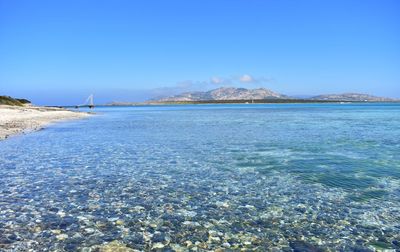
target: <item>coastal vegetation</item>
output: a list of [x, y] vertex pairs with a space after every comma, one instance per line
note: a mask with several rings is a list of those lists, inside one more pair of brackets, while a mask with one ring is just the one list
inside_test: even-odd
[[0, 96], [0, 105], [20, 106], [21, 106], [32, 103], [29, 100], [25, 99], [11, 98], [13, 97], [7, 96]]

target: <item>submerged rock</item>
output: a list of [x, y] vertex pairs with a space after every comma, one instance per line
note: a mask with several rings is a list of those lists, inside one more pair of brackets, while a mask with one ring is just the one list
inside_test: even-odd
[[311, 244], [304, 241], [294, 241], [289, 243], [291, 248], [292, 248], [294, 252], [324, 252], [324, 250], [316, 246]]
[[123, 243], [118, 241], [115, 241], [99, 246], [98, 249], [99, 252], [134, 252], [137, 251], [133, 249], [128, 247]]

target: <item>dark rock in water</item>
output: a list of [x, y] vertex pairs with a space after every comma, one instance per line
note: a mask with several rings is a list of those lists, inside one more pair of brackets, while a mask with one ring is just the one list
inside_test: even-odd
[[239, 222], [235, 222], [231, 224], [231, 227], [233, 231], [238, 232], [243, 231], [244, 229], [241, 223]]
[[304, 207], [297, 207], [293, 210], [297, 210], [296, 211], [301, 213], [305, 213], [307, 209]]
[[195, 239], [199, 241], [206, 242], [208, 240], [209, 236], [207, 232], [206, 231], [200, 232], [202, 231], [198, 231], [195, 238], [197, 238]]
[[65, 217], [60, 221], [59, 226], [60, 229], [65, 229], [69, 226], [73, 224], [76, 220], [72, 217], [67, 216]]
[[4, 245], [8, 244], [12, 244], [14, 241], [15, 240], [11, 240], [5, 237], [0, 237], [0, 244]]
[[12, 242], [21, 240], [20, 237], [15, 234], [11, 234], [7, 236], [8, 240], [12, 241]]
[[107, 242], [110, 242], [116, 240], [116, 236], [112, 234], [106, 234], [100, 238], [103, 238], [101, 239]]
[[365, 243], [367, 241], [360, 239], [356, 239], [355, 242], [356, 244], [361, 245]]
[[106, 233], [107, 234], [113, 237], [115, 238], [113, 239], [118, 239], [120, 238], [122, 233], [121, 232], [121, 231], [117, 229], [113, 229]]
[[292, 241], [294, 242], [290, 242], [290, 246], [293, 250], [295, 252], [323, 252], [324, 250], [313, 245], [309, 243], [307, 243], [303, 241]]
[[61, 220], [58, 215], [53, 214], [49, 214], [45, 216], [44, 215], [43, 226], [44, 224], [44, 229], [58, 229], [60, 224]]
[[373, 250], [363, 247], [355, 247], [353, 248], [352, 248], [348, 251], [361, 252], [373, 252]]
[[97, 223], [97, 228], [102, 232], [106, 232], [113, 229], [114, 227], [114, 225], [110, 222], [106, 221], [102, 221]]
[[124, 243], [128, 245], [128, 246], [131, 245], [144, 244], [144, 239], [142, 235], [141, 234], [133, 233], [135, 234], [131, 234], [123, 239]]
[[388, 249], [393, 249], [392, 244], [384, 240], [377, 240], [379, 241], [371, 242], [370, 245], [371, 245], [377, 249], [383, 250]]
[[152, 238], [152, 241], [155, 243], [159, 242], [163, 242], [167, 239], [166, 238], [165, 234], [161, 233], [155, 233]]
[[68, 230], [69, 232], [73, 232], [76, 233], [80, 231], [80, 226], [76, 223], [71, 224], [73, 225], [68, 226]]
[[180, 226], [183, 221], [184, 223], [185, 219], [183, 216], [171, 215], [166, 215], [162, 217], [164, 217], [164, 220], [168, 220], [173, 226]]
[[45, 231], [41, 233], [40, 236], [41, 237], [45, 239], [48, 239], [53, 236], [50, 231]]
[[80, 241], [74, 239], [70, 241], [69, 241], [65, 244], [64, 249], [66, 251], [78, 251], [78, 246], [79, 248]]
[[289, 247], [283, 247], [282, 246], [281, 251], [286, 252], [292, 252], [292, 249]]
[[166, 247], [161, 250], [164, 252], [175, 252], [175, 250], [169, 247]]
[[53, 207], [49, 208], [49, 211], [52, 212], [58, 212], [59, 210], [59, 209], [55, 207]]

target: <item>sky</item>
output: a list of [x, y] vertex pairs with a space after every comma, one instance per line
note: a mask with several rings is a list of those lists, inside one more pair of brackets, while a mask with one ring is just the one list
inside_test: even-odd
[[27, 98], [40, 105], [72, 105], [82, 103], [90, 94], [94, 94], [96, 104], [114, 101], [141, 101], [157, 96], [169, 95], [185, 91], [206, 90], [227, 86], [251, 88], [262, 87], [287, 95], [302, 96], [332, 93], [357, 92], [400, 98], [400, 1], [394, 0], [173, 0], [56, 0], [0, 0], [0, 94]]

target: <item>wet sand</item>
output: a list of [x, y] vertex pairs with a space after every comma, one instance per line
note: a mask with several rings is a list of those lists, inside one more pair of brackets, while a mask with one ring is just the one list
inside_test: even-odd
[[22, 107], [14, 106], [0, 105], [0, 140], [7, 138], [14, 135], [39, 130], [43, 128], [52, 123], [67, 120], [84, 118], [89, 116], [89, 113], [81, 112], [70, 111], [65, 109], [52, 107], [48, 107], [26, 106]]

